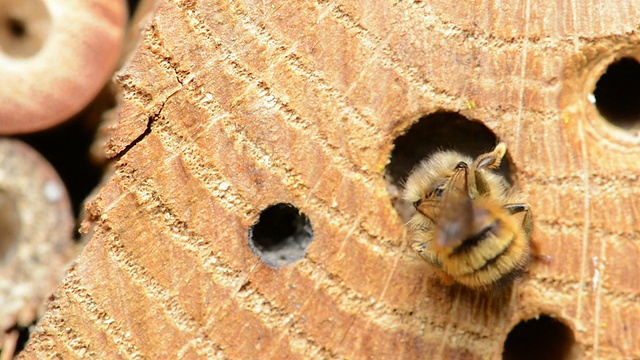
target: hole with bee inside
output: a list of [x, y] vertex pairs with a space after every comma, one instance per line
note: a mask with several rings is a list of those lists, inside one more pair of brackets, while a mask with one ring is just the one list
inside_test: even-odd
[[605, 72], [599, 79], [596, 84], [595, 89], [589, 99], [596, 107], [601, 116], [614, 126], [626, 130], [640, 130], [640, 64], [635, 58], [625, 57], [610, 64]]
[[261, 212], [258, 222], [250, 228], [248, 233], [250, 249], [270, 266], [277, 267], [290, 264], [304, 257], [308, 247], [313, 239], [313, 230], [310, 222], [307, 216], [301, 212], [293, 205], [286, 203], [279, 203], [268, 207]]
[[[421, 118], [402, 135], [395, 140], [389, 163], [386, 168], [385, 178], [393, 206], [403, 221], [407, 222], [415, 211], [413, 204], [407, 203], [401, 199], [403, 185], [412, 169], [422, 161], [439, 150], [454, 150], [474, 158], [494, 148], [499, 141], [492, 131], [480, 122], [471, 120], [457, 113], [449, 112], [438, 112]], [[514, 167], [508, 154], [506, 155], [497, 172], [505, 177], [509, 184], [513, 183], [511, 172]]]
[[508, 335], [504, 344], [502, 360], [532, 360], [536, 359], [557, 360], [571, 360], [578, 359], [579, 353], [573, 332], [566, 324], [548, 315], [541, 315], [537, 318], [522, 321], [515, 326]]

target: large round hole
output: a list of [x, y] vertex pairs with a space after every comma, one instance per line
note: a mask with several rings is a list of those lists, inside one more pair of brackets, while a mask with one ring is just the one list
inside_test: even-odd
[[[395, 141], [389, 164], [387, 165], [385, 177], [393, 205], [403, 221], [408, 221], [414, 212], [413, 205], [402, 200], [401, 195], [404, 182], [411, 171], [419, 162], [439, 150], [455, 150], [474, 158], [481, 154], [493, 149], [498, 142], [498, 140], [493, 132], [480, 122], [472, 121], [457, 113], [445, 112], [440, 112], [423, 117], [416, 123], [403, 135], [398, 137]], [[499, 171], [508, 181], [512, 182], [510, 170], [514, 168], [508, 155], [501, 164]]]
[[636, 59], [630, 58], [622, 58], [609, 66], [597, 83], [591, 99], [595, 104], [601, 116], [614, 125], [627, 130], [640, 130], [640, 64]]
[[307, 249], [313, 238], [313, 230], [309, 219], [295, 207], [290, 204], [280, 203], [268, 207], [261, 212], [258, 222], [249, 229], [249, 244], [252, 250], [266, 263], [272, 266], [277, 267], [292, 263], [304, 257]]
[[21, 224], [18, 209], [14, 200], [7, 192], [0, 190], [0, 262], [8, 257], [10, 257], [16, 247], [18, 241], [20, 230], [20, 226]]
[[50, 31], [51, 23], [51, 16], [45, 4], [42, 0], [5, 0], [0, 2], [0, 51], [11, 57], [22, 58], [33, 56], [41, 49]]
[[572, 330], [566, 325], [550, 316], [542, 315], [539, 318], [521, 322], [514, 327], [507, 337], [504, 345], [503, 354], [503, 360], [537, 360], [541, 359], [550, 360], [563, 360], [576, 359], [578, 355], [575, 339]]

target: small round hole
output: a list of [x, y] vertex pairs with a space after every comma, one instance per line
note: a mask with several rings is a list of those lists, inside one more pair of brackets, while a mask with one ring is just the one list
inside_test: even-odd
[[21, 58], [29, 57], [35, 55], [42, 47], [49, 34], [51, 25], [51, 19], [50, 14], [43, 0], [5, 0], [0, 3], [0, 52], [12, 57]]
[[539, 318], [521, 322], [515, 326], [509, 334], [504, 344], [503, 355], [503, 360], [536, 360], [540, 359], [551, 360], [570, 360], [577, 358], [576, 343], [572, 330], [565, 324], [547, 315], [541, 315]]
[[[480, 122], [472, 121], [457, 113], [445, 112], [440, 112], [423, 117], [410, 128], [406, 133], [395, 140], [394, 146], [385, 176], [392, 203], [402, 220], [407, 222], [414, 212], [414, 207], [401, 199], [401, 194], [404, 182], [411, 171], [420, 161], [439, 150], [455, 150], [474, 158], [483, 153], [492, 150], [499, 141], [493, 132]], [[507, 154], [501, 165], [499, 171], [508, 181], [512, 182], [510, 171], [513, 167]]]
[[254, 253], [260, 257], [263, 261], [271, 266], [277, 267], [290, 264], [304, 257], [307, 249], [313, 238], [313, 230], [309, 219], [295, 207], [290, 204], [280, 203], [268, 207], [261, 212], [258, 222], [248, 230], [249, 244]]
[[632, 58], [623, 58], [608, 66], [606, 73], [597, 81], [593, 95], [590, 99], [595, 105], [602, 117], [603, 117], [612, 124], [626, 130], [640, 130], [640, 63], [636, 60]]
[[7, 26], [10, 33], [13, 37], [19, 38], [25, 35], [26, 34], [26, 30], [24, 22], [20, 20], [16, 19], [7, 19]]
[[14, 199], [6, 192], [0, 190], [0, 260], [5, 259], [10, 256], [17, 244], [19, 238], [20, 228], [20, 220], [18, 210]]

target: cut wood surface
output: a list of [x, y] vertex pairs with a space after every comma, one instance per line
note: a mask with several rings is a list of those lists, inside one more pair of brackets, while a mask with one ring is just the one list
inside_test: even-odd
[[[608, 124], [587, 98], [610, 62], [622, 56], [640, 58], [640, 3], [634, 0], [610, 2], [572, 1], [459, 2], [445, 1], [166, 1], [160, 5], [136, 54], [118, 79], [124, 90], [124, 104], [109, 144], [109, 155], [119, 155], [116, 172], [89, 208], [95, 233], [55, 294], [22, 356], [27, 359], [53, 358], [216, 358], [475, 359], [500, 358], [507, 335], [518, 322], [546, 314], [566, 325], [575, 338], [572, 358], [640, 359], [640, 178], [640, 137]], [[420, 119], [436, 112], [454, 112], [487, 126], [509, 149], [517, 184], [528, 197], [537, 226], [533, 238], [551, 262], [535, 262], [523, 279], [503, 294], [481, 294], [439, 284], [426, 264], [407, 245], [405, 225], [392, 205], [384, 174], [396, 139]], [[248, 232], [265, 208], [276, 203], [291, 203], [309, 218], [315, 235], [303, 259], [275, 269], [266, 264], [249, 248]]]

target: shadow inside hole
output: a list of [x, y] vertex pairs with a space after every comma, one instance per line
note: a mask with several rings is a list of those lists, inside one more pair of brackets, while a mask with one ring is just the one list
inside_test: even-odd
[[127, 0], [127, 4], [128, 8], [129, 16], [132, 17], [136, 10], [138, 6], [140, 1], [138, 0]]
[[31, 57], [37, 54], [44, 45], [49, 35], [51, 27], [51, 15], [47, 6], [43, 0], [6, 0], [0, 2], [0, 52], [14, 58], [24, 58]]
[[612, 124], [626, 130], [640, 130], [640, 63], [636, 60], [632, 58], [623, 58], [609, 65], [605, 74], [603, 74], [596, 84], [596, 87], [593, 93], [596, 107], [601, 115], [603, 117]]
[[19, 38], [25, 36], [26, 32], [26, 27], [23, 21], [16, 19], [7, 19], [7, 24], [8, 30], [13, 37]]
[[[472, 121], [457, 113], [445, 112], [440, 112], [423, 117], [417, 122], [403, 135], [398, 137], [395, 141], [389, 164], [387, 165], [385, 177], [393, 206], [403, 221], [408, 221], [414, 212], [413, 205], [405, 203], [401, 198], [403, 185], [412, 169], [427, 157], [440, 150], [455, 150], [473, 158], [493, 149], [499, 141], [493, 132], [480, 122]], [[497, 171], [506, 178], [509, 183], [514, 183], [511, 174], [512, 164], [508, 154]]]
[[15, 201], [7, 191], [0, 190], [0, 263], [14, 254], [20, 234], [21, 227], [21, 223], [17, 206]]
[[542, 315], [537, 319], [531, 319], [527, 321], [523, 321], [516, 325], [508, 335], [503, 348], [503, 360], [536, 360], [540, 359], [551, 360], [570, 360], [577, 359], [578, 354], [577, 349], [577, 345], [572, 331], [568, 326], [557, 320], [547, 315]]
[[16, 340], [15, 347], [13, 351], [13, 357], [3, 354], [3, 350], [0, 348], [0, 358], [4, 359], [7, 358], [17, 358], [18, 354], [20, 354], [25, 348], [30, 336], [32, 329], [35, 324], [35, 322], [28, 326], [23, 326], [17, 325], [11, 329], [6, 330], [6, 333], [17, 331], [18, 333], [18, 337]]
[[268, 207], [261, 212], [258, 222], [248, 230], [249, 244], [253, 252], [257, 255], [266, 263], [271, 266], [278, 267], [292, 263], [304, 257], [307, 249], [313, 238], [313, 230], [309, 219], [295, 207], [290, 204], [280, 203]]

